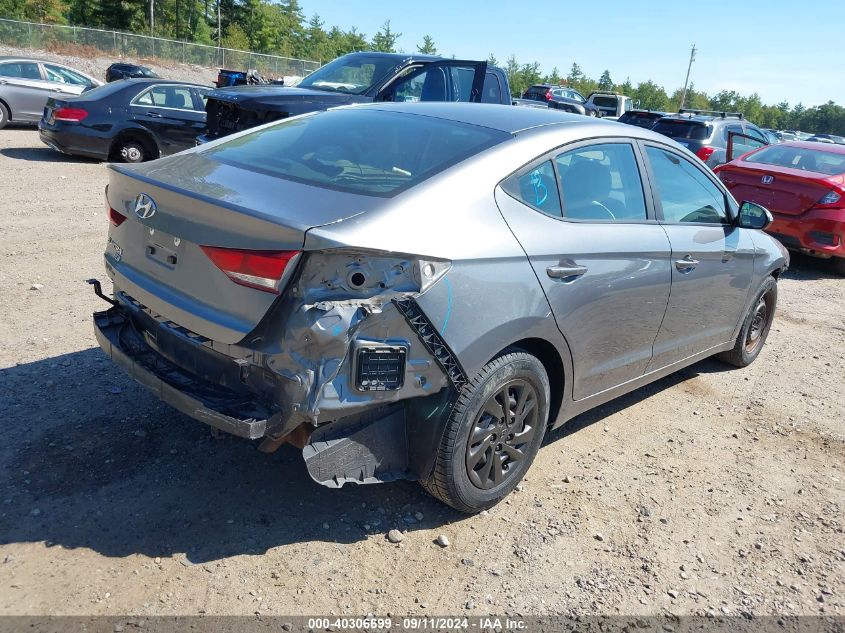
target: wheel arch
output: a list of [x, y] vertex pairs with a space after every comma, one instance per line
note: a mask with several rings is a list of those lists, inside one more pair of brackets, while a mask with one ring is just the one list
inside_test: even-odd
[[119, 143], [125, 140], [134, 140], [143, 144], [153, 158], [157, 158], [161, 156], [160, 148], [156, 138], [150, 131], [140, 127], [127, 127], [120, 130], [113, 138], [110, 144], [108, 153], [110, 161], [114, 159], [115, 153]]
[[1, 104], [5, 107], [7, 112], [8, 112], [9, 118], [8, 122], [13, 122], [13, 112], [11, 107], [5, 99], [1, 98], [0, 99], [0, 104]]

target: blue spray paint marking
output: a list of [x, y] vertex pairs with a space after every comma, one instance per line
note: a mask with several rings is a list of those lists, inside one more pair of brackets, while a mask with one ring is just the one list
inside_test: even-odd
[[336, 325], [332, 330], [332, 335], [336, 337], [340, 335], [342, 333], [342, 329], [340, 325]]
[[543, 204], [548, 199], [548, 189], [543, 182], [541, 173], [538, 169], [530, 173], [530, 181], [533, 187], [535, 195], [535, 204], [539, 206]]
[[447, 290], [447, 306], [445, 315], [443, 323], [440, 330], [440, 334], [443, 335], [444, 334], [449, 321], [450, 316], [452, 307], [452, 292], [451, 285], [448, 279], [448, 277], [444, 277], [443, 281]]

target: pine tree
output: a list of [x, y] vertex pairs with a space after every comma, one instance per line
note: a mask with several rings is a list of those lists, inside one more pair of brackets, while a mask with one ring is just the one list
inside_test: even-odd
[[610, 91], [614, 88], [614, 84], [610, 76], [609, 70], [605, 70], [602, 74], [599, 80], [598, 85], [599, 89], [602, 90]]
[[417, 47], [418, 52], [424, 54], [437, 55], [437, 49], [434, 43], [433, 38], [426, 34], [423, 39], [423, 45]]
[[401, 35], [401, 33], [392, 32], [389, 19], [383, 25], [381, 30], [375, 34], [371, 43], [372, 50], [383, 52], [396, 52], [395, 49], [396, 42]]

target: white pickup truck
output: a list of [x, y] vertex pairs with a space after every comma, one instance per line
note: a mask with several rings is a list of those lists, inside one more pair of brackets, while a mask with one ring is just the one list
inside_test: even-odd
[[607, 118], [614, 120], [626, 112], [634, 109], [634, 104], [631, 98], [614, 92], [606, 91], [594, 91], [587, 97], [587, 104], [591, 105], [601, 113], [602, 118]]

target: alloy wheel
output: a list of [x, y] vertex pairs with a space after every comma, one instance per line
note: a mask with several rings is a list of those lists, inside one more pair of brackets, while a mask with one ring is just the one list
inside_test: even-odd
[[751, 323], [746, 336], [745, 347], [747, 352], [753, 353], [763, 338], [763, 335], [768, 325], [768, 314], [769, 310], [765, 295], [759, 299], [754, 309]]
[[537, 430], [539, 414], [537, 392], [528, 381], [517, 379], [508, 382], [493, 393], [484, 404], [475, 419], [467, 444], [465, 463], [469, 479], [476, 487], [487, 490], [503, 484], [517, 469], [517, 464], [527, 456], [525, 452]]

